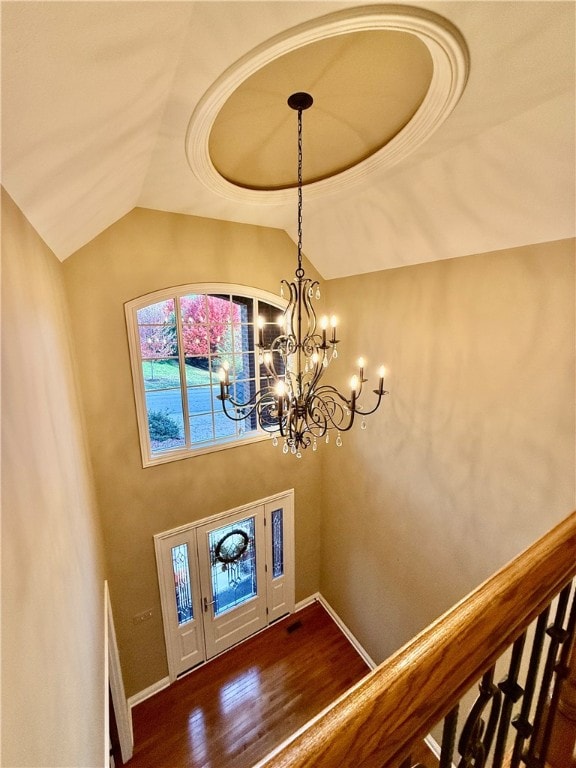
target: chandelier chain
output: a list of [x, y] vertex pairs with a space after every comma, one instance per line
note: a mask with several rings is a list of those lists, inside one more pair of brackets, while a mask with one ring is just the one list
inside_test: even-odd
[[298, 166], [297, 170], [298, 174], [298, 207], [297, 214], [298, 240], [297, 247], [298, 267], [296, 271], [296, 277], [301, 278], [305, 275], [302, 266], [302, 220], [303, 198], [303, 182], [302, 167], [303, 163], [302, 138], [302, 111], [301, 107], [298, 111]]

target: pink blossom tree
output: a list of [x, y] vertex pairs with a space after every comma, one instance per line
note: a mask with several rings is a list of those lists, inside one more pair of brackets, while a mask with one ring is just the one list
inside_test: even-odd
[[154, 380], [154, 361], [173, 357], [177, 352], [174, 326], [169, 324], [168, 315], [165, 311], [165, 305], [169, 303], [165, 301], [164, 305], [158, 304], [151, 305], [138, 310], [139, 335], [142, 360], [147, 360], [150, 364], [151, 380]]
[[214, 296], [199, 295], [182, 297], [180, 301], [182, 316], [182, 332], [185, 355], [207, 357], [224, 351], [230, 337], [231, 322], [240, 323], [240, 308], [235, 304], [227, 299]]

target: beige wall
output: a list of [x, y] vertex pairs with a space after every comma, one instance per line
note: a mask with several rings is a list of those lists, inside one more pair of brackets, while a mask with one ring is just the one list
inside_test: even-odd
[[2, 194], [2, 706], [2, 765], [51, 768], [103, 766], [106, 752], [104, 714], [106, 696], [104, 672], [104, 576], [99, 532], [75, 386], [61, 267], [7, 195]]
[[[364, 431], [345, 433], [343, 447], [328, 446], [299, 462], [261, 443], [145, 469], [141, 467], [123, 309], [124, 302], [158, 288], [197, 281], [243, 282], [277, 293], [279, 279], [294, 271], [294, 245], [283, 232], [136, 209], [60, 266], [9, 199], [3, 200], [3, 582], [4, 765], [92, 765], [103, 744], [102, 569], [89, 474], [82, 440], [72, 361], [77, 363], [127, 694], [132, 695], [167, 675], [152, 536], [156, 533], [294, 486], [296, 493], [297, 600], [320, 589], [377, 661], [386, 656], [485, 577], [574, 508], [574, 241], [557, 242], [333, 281], [325, 286], [327, 309], [339, 313], [342, 345], [330, 379], [345, 383], [359, 354], [366, 355], [372, 379], [381, 360], [388, 366], [390, 395]], [[152, 620], [134, 627], [131, 617], [151, 607]], [[74, 331], [74, 353], [69, 352], [69, 327]], [[68, 301], [62, 300], [62, 273]]]
[[391, 370], [386, 384], [391, 393], [365, 430], [347, 433], [343, 448], [330, 450], [324, 465], [321, 591], [376, 660], [380, 661], [575, 507], [574, 332], [574, 241], [561, 241], [328, 282], [328, 300], [341, 317], [341, 371], [362, 351], [373, 367], [382, 360]]
[[[141, 209], [135, 209], [63, 264], [87, 418], [87, 428], [104, 531], [112, 602], [127, 695], [131, 696], [167, 676], [167, 668], [152, 535], [290, 488], [295, 488], [297, 601], [319, 589], [319, 540], [320, 520], [319, 457], [310, 455], [304, 462], [282, 454], [267, 441], [143, 469], [141, 463], [123, 306], [126, 301], [160, 288], [194, 282], [215, 281], [248, 284], [278, 294], [280, 279], [294, 274], [296, 248], [284, 232]], [[152, 607], [153, 619], [134, 627], [131, 617]]]

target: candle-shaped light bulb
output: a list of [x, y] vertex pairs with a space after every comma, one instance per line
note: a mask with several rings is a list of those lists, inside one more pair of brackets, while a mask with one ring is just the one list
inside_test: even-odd
[[281, 423], [283, 416], [284, 399], [285, 391], [285, 383], [283, 380], [279, 380], [275, 386], [275, 390], [278, 400], [278, 418]]
[[337, 319], [335, 315], [332, 315], [331, 320], [332, 335], [331, 338], [332, 343], [336, 343], [336, 333]]
[[328, 319], [325, 315], [321, 319], [320, 323], [322, 332], [322, 347], [325, 348], [326, 346], [326, 331], [328, 323]]
[[351, 387], [351, 392], [350, 409], [353, 413], [355, 410], [355, 406], [357, 394], [358, 382], [358, 378], [354, 375], [351, 379], [350, 385]]
[[224, 382], [228, 387], [229, 383], [229, 363], [228, 361], [224, 361], [222, 365], [222, 367], [224, 374]]
[[360, 382], [364, 381], [364, 371], [365, 361], [363, 357], [360, 357], [357, 362], [359, 369], [359, 376]]
[[225, 398], [225, 372], [224, 368], [221, 368], [219, 372], [220, 390], [220, 398], [223, 399]]
[[378, 373], [379, 377], [379, 391], [381, 394], [384, 390], [383, 389], [383, 385], [385, 373], [385, 367], [382, 365], [379, 369]]

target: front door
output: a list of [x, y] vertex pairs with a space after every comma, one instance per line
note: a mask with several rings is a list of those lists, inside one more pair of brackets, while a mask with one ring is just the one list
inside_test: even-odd
[[267, 605], [266, 594], [264, 517], [264, 510], [261, 506], [250, 510], [250, 514], [240, 512], [226, 518], [224, 523], [203, 525], [197, 529], [201, 587], [203, 598], [203, 615], [207, 659], [211, 657], [266, 626], [267, 622], [266, 609]]
[[201, 521], [154, 536], [168, 663], [171, 681], [196, 665], [218, 654], [294, 610], [294, 553], [293, 492], [286, 492], [217, 516], [210, 520]]

